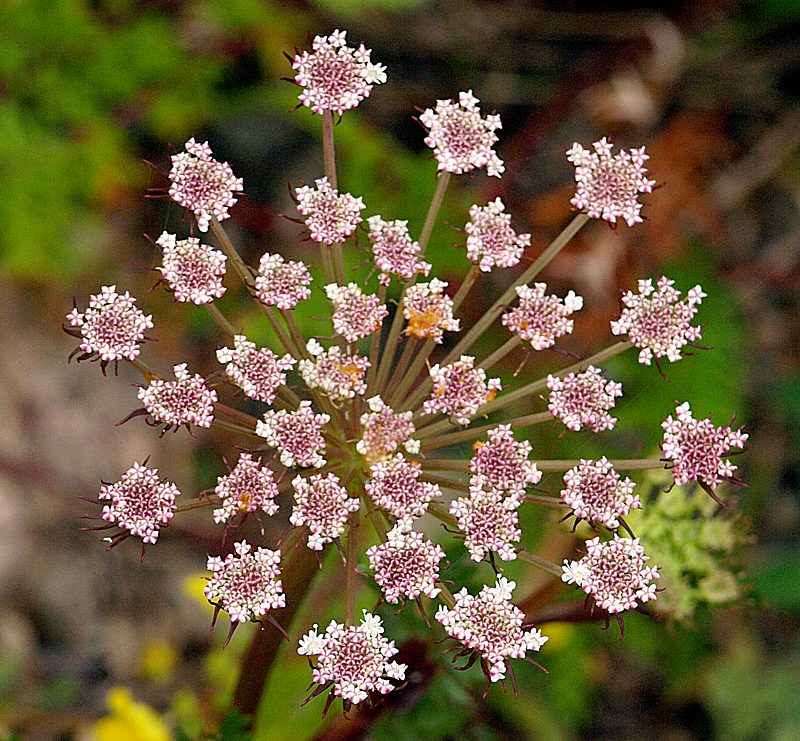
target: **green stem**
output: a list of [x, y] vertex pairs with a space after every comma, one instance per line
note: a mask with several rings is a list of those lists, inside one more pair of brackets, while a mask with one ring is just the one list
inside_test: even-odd
[[[549, 412], [541, 412], [528, 415], [509, 421], [491, 423], [457, 432], [428, 439], [434, 433], [438, 423], [422, 429], [422, 434], [416, 434], [417, 439], [425, 438], [421, 444], [421, 452], [425, 453], [444, 448], [467, 441], [479, 438], [485, 433], [501, 424], [509, 424], [514, 428], [526, 427], [552, 420], [554, 416]], [[443, 424], [449, 427], [449, 422], [445, 420]]]
[[[420, 463], [423, 471], [444, 471], [469, 472], [469, 461], [465, 460], [433, 459], [423, 459]], [[620, 459], [610, 461], [616, 470], [646, 470], [666, 468], [665, 461], [658, 459]], [[580, 464], [581, 460], [573, 459], [571, 460], [533, 460], [541, 472], [551, 472], [566, 471]]]
[[[470, 329], [439, 364], [446, 365], [462, 355], [485, 331], [514, 299], [517, 287], [528, 283], [538, 275], [584, 225], [590, 218], [584, 214], [578, 214], [544, 251], [509, 287], [474, 325]], [[428, 380], [421, 384], [417, 391], [409, 400], [409, 408], [417, 404], [428, 392], [432, 382]]]
[[486, 370], [492, 367], [520, 345], [522, 341], [519, 335], [514, 334], [499, 348], [492, 353], [487, 358], [477, 365], [477, 367]]
[[208, 303], [204, 305], [207, 311], [216, 323], [224, 332], [230, 336], [235, 336], [237, 333], [235, 329], [214, 303]]
[[526, 551], [521, 551], [517, 554], [519, 559], [555, 576], [561, 578], [563, 571], [560, 567], [540, 557]]

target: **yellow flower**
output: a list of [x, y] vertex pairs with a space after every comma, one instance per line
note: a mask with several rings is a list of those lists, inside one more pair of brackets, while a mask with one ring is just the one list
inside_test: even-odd
[[172, 733], [154, 710], [144, 703], [137, 703], [128, 689], [120, 687], [110, 689], [106, 700], [109, 714], [95, 722], [92, 730], [94, 741], [172, 741]]

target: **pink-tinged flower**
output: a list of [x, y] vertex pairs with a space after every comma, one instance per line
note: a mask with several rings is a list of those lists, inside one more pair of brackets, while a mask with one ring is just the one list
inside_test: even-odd
[[604, 137], [593, 144], [594, 152], [589, 151], [576, 142], [566, 153], [569, 161], [575, 166], [576, 193], [570, 202], [578, 209], [585, 210], [590, 218], [603, 219], [613, 224], [621, 217], [630, 226], [642, 222], [641, 205], [638, 201], [639, 194], [652, 192], [655, 181], [647, 179], [644, 164], [649, 158], [645, 153], [645, 146], [639, 149], [623, 150], [612, 156], [612, 146]]
[[204, 588], [204, 593], [209, 602], [229, 613], [232, 623], [241, 623], [262, 618], [271, 610], [284, 607], [285, 602], [280, 575], [281, 550], [271, 550], [258, 547], [253, 553], [250, 545], [244, 540], [234, 544], [235, 553], [230, 553], [223, 559], [217, 556], [208, 558], [207, 567], [212, 574]]
[[70, 326], [78, 328], [82, 339], [80, 349], [88, 355], [97, 355], [105, 363], [122, 359], [135, 360], [140, 355], [140, 344], [144, 341], [146, 330], [153, 328], [152, 315], [146, 315], [136, 307], [136, 299], [127, 292], [118, 295], [115, 285], [101, 287], [101, 294], [90, 296], [88, 307], [82, 314], [76, 307], [66, 317]]
[[464, 647], [480, 654], [482, 670], [493, 683], [505, 679], [507, 658], [525, 658], [527, 651], [539, 651], [548, 638], [535, 628], [524, 630], [524, 613], [510, 601], [516, 584], [501, 576], [494, 587], [485, 586], [477, 596], [470, 595], [465, 588], [455, 594], [455, 605], [451, 608], [440, 606], [435, 617], [442, 625], [448, 635], [461, 643]]
[[492, 489], [514, 494], [522, 495], [527, 487], [538, 484], [542, 476], [535, 463], [528, 459], [533, 447], [528, 441], [518, 441], [514, 438], [511, 425], [503, 424], [490, 430], [487, 434], [488, 442], [477, 441], [473, 446], [474, 453], [469, 465], [471, 489]]
[[403, 681], [407, 665], [388, 660], [398, 653], [394, 643], [385, 637], [381, 618], [365, 611], [363, 620], [359, 626], [349, 626], [331, 621], [322, 635], [317, 632], [317, 624], [299, 641], [298, 654], [308, 656], [317, 656], [317, 663], [312, 672], [313, 682], [321, 688], [331, 687], [331, 693], [348, 703], [357, 704], [367, 699], [371, 692], [386, 694], [396, 687], [389, 680]]
[[226, 475], [218, 478], [214, 492], [221, 500], [221, 506], [213, 511], [213, 518], [216, 523], [226, 523], [238, 513], [244, 514], [258, 512], [262, 512], [268, 516], [274, 515], [280, 509], [274, 499], [280, 494], [274, 474], [268, 467], [264, 467], [248, 453], [241, 453], [236, 466]]
[[482, 405], [491, 401], [502, 387], [500, 379], [494, 378], [487, 381], [485, 370], [474, 368], [474, 356], [461, 356], [457, 361], [445, 366], [434, 365], [430, 370], [430, 376], [434, 380], [430, 398], [423, 403], [424, 411], [428, 414], [443, 413], [453, 418], [461, 425], [469, 425], [470, 419]]
[[518, 543], [521, 537], [519, 522], [518, 509], [522, 501], [521, 495], [513, 494], [506, 496], [502, 491], [473, 489], [468, 496], [454, 500], [449, 507], [450, 514], [457, 518], [458, 526], [465, 534], [465, 545], [473, 561], [480, 561], [490, 552], [496, 552], [501, 559], [507, 561], [517, 559], [516, 547], [512, 544]]
[[354, 232], [362, 221], [361, 212], [365, 207], [362, 199], [346, 193], [341, 194], [330, 185], [326, 176], [315, 181], [315, 189], [305, 185], [295, 190], [298, 212], [305, 217], [305, 223], [313, 240], [329, 246], [343, 242]]
[[277, 449], [281, 463], [287, 467], [322, 467], [326, 462], [324, 455], [326, 448], [321, 428], [330, 421], [329, 415], [323, 413], [315, 414], [310, 400], [303, 400], [296, 411], [281, 410], [277, 411], [271, 410], [265, 412], [263, 421], [257, 421], [256, 433], [265, 438], [268, 445]]
[[233, 194], [243, 190], [243, 180], [235, 177], [229, 164], [216, 161], [207, 142], [200, 144], [193, 137], [185, 143], [185, 151], [171, 156], [172, 167], [169, 176], [171, 184], [168, 192], [169, 196], [183, 207], [193, 212], [200, 232], [207, 232], [211, 219], [224, 220], [229, 217], [229, 210], [238, 200]]
[[439, 578], [439, 563], [445, 556], [444, 550], [430, 541], [423, 538], [422, 534], [413, 531], [407, 532], [396, 526], [388, 533], [386, 542], [380, 545], [373, 545], [366, 552], [371, 568], [375, 573], [375, 581], [381, 588], [383, 595], [387, 602], [396, 604], [402, 599], [417, 599], [422, 593], [433, 599], [442, 591], [434, 586]]
[[488, 175], [499, 177], [504, 171], [504, 165], [492, 148], [499, 139], [494, 131], [501, 128], [500, 116], [491, 113], [482, 119], [478, 100], [470, 91], [459, 93], [458, 104], [452, 100], [438, 100], [435, 109], [426, 109], [419, 119], [422, 124], [429, 132], [424, 141], [427, 146], [433, 149], [440, 171], [458, 174], [469, 172], [474, 169], [486, 167]]
[[313, 51], [298, 53], [292, 61], [292, 67], [296, 71], [295, 82], [304, 89], [299, 98], [302, 104], [310, 108], [315, 113], [320, 114], [331, 111], [341, 115], [347, 110], [353, 108], [370, 95], [374, 85], [384, 83], [387, 79], [384, 65], [370, 62], [371, 51], [362, 44], [356, 49], [346, 46], [346, 32], [336, 30], [329, 36], [316, 36], [313, 41]]
[[728, 427], [715, 427], [709, 419], [694, 419], [688, 402], [676, 407], [675, 418], [669, 416], [661, 425], [664, 430], [664, 437], [662, 448], [665, 458], [673, 462], [672, 474], [677, 485], [682, 485], [695, 480], [712, 489], [719, 485], [722, 479], [733, 477], [737, 467], [723, 457], [730, 454], [730, 448], [742, 449], [747, 441], [748, 435]]
[[408, 280], [419, 274], [428, 275], [431, 265], [421, 259], [421, 248], [418, 242], [412, 240], [409, 234], [407, 220], [384, 221], [380, 216], [372, 216], [367, 220], [375, 265], [380, 272], [379, 280], [382, 285], [390, 285], [390, 274]]
[[618, 419], [609, 414], [609, 410], [614, 408], [616, 398], [622, 395], [622, 385], [613, 381], [606, 381], [602, 370], [590, 365], [583, 373], [571, 373], [562, 378], [549, 375], [546, 383], [550, 391], [548, 407], [551, 414], [562, 421], [570, 430], [577, 431], [587, 428], [595, 432], [613, 429]]
[[612, 614], [635, 608], [640, 604], [656, 599], [656, 586], [651, 582], [659, 577], [658, 568], [646, 566], [649, 559], [638, 539], [622, 538], [615, 534], [612, 541], [601, 542], [599, 537], [586, 542], [586, 555], [578, 561], [564, 561], [562, 580], [569, 584], [576, 584], [589, 595], [600, 609]]
[[176, 235], [164, 231], [156, 242], [163, 250], [162, 266], [157, 268], [175, 295], [176, 301], [189, 302], [199, 305], [210, 303], [224, 294], [226, 289], [221, 283], [226, 271], [226, 257], [223, 252], [201, 243], [199, 239], [191, 237], [184, 240], [177, 240]]
[[505, 312], [501, 322], [512, 332], [516, 333], [523, 340], [530, 343], [534, 350], [542, 350], [553, 346], [559, 337], [572, 332], [574, 321], [568, 317], [583, 306], [583, 298], [571, 291], [562, 299], [554, 294], [545, 295], [546, 283], [535, 283], [533, 287], [522, 285], [515, 289], [519, 299], [519, 305]]
[[409, 321], [404, 333], [422, 339], [432, 339], [439, 345], [442, 341], [444, 331], [459, 331], [461, 322], [453, 317], [453, 300], [444, 293], [447, 283], [435, 278], [428, 283], [419, 283], [408, 288], [404, 294], [402, 306], [403, 315]]
[[481, 272], [489, 272], [494, 267], [512, 267], [518, 264], [524, 251], [530, 244], [530, 234], [517, 234], [511, 226], [511, 215], [505, 212], [505, 206], [499, 197], [485, 206], [474, 205], [470, 207], [470, 221], [465, 226], [465, 230], [468, 235], [466, 245], [468, 259], [480, 267]]
[[341, 335], [349, 342], [355, 342], [381, 329], [382, 320], [388, 315], [388, 311], [377, 296], [363, 294], [360, 287], [354, 283], [350, 283], [346, 286], [331, 284], [325, 285], [325, 292], [333, 307], [332, 319], [335, 332]]
[[255, 293], [257, 298], [267, 306], [275, 306], [282, 310], [291, 310], [301, 301], [310, 298], [312, 278], [307, 266], [303, 262], [295, 261], [285, 261], [280, 254], [265, 253], [260, 260], [258, 274], [255, 279]]
[[279, 357], [267, 348], [259, 348], [252, 342], [248, 341], [244, 335], [235, 335], [233, 348], [221, 348], [216, 351], [218, 361], [226, 366], [225, 372], [229, 379], [249, 397], [270, 404], [274, 401], [278, 389], [286, 383], [285, 372], [293, 367], [296, 361], [289, 353]]
[[149, 469], [137, 462], [114, 484], [102, 484], [98, 499], [110, 501], [103, 507], [102, 519], [108, 522], [115, 523], [121, 528], [142, 539], [143, 543], [155, 543], [159, 536], [161, 526], [167, 525], [172, 518], [176, 507], [175, 500], [181, 493], [174, 484], [159, 479], [157, 469]]
[[365, 375], [370, 366], [368, 358], [359, 355], [346, 353], [336, 345], [326, 350], [313, 338], [307, 342], [307, 349], [313, 359], [302, 359], [298, 365], [299, 373], [310, 388], [319, 390], [335, 402], [354, 398], [356, 394], [363, 395], [366, 391]]
[[611, 463], [605, 456], [596, 461], [582, 459], [579, 464], [567, 471], [563, 478], [565, 488], [561, 492], [561, 498], [572, 510], [576, 517], [590, 522], [602, 524], [612, 529], [619, 527], [619, 517], [627, 515], [630, 510], [641, 508], [639, 496], [634, 494], [635, 483], [629, 478], [622, 479]]
[[299, 527], [304, 525], [309, 528], [310, 534], [307, 540], [307, 547], [313, 550], [322, 550], [323, 546], [343, 534], [350, 514], [360, 509], [360, 500], [356, 498], [349, 498], [347, 491], [335, 474], [330, 473], [326, 476], [315, 474], [307, 478], [298, 475], [292, 482], [295, 503], [290, 518], [292, 524]]
[[391, 455], [402, 445], [407, 452], [414, 454], [419, 453], [420, 442], [411, 438], [416, 429], [412, 421], [412, 412], [395, 413], [380, 397], [376, 396], [366, 401], [371, 411], [361, 415], [362, 438], [356, 445], [356, 450], [371, 462], [383, 459]]
[[174, 365], [175, 381], [166, 381], [158, 378], [151, 380], [148, 386], [139, 389], [137, 396], [150, 416], [170, 427], [195, 425], [206, 428], [212, 425], [214, 406], [217, 400], [217, 393], [209, 388], [200, 374], [190, 375], [185, 364]]
[[638, 359], [641, 364], [650, 365], [653, 358], [667, 357], [673, 363], [681, 358], [681, 351], [686, 345], [701, 339], [701, 327], [690, 324], [697, 312], [697, 308], [706, 295], [698, 284], [691, 289], [684, 300], [680, 300], [680, 293], [673, 287], [674, 281], [662, 275], [655, 290], [651, 279], [639, 280], [639, 293], [627, 292], [622, 297], [624, 308], [619, 319], [611, 322], [612, 333], [616, 335], [627, 334], [629, 339], [640, 351]]
[[411, 530], [412, 520], [420, 517], [426, 512], [430, 502], [442, 494], [438, 485], [418, 480], [421, 474], [420, 464], [415, 461], [408, 461], [401, 453], [397, 453], [394, 457], [374, 463], [370, 467], [371, 478], [366, 484], [365, 489], [367, 494], [376, 505], [397, 518], [399, 527], [404, 530]]

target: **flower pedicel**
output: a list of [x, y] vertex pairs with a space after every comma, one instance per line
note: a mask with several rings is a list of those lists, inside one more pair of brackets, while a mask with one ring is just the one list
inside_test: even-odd
[[[398, 651], [378, 615], [368, 612], [356, 623], [356, 601], [367, 561], [374, 598], [394, 604], [414, 600], [426, 616], [419, 629], [457, 641], [468, 666], [478, 662], [490, 684], [514, 677], [510, 660], [542, 650], [548, 638], [511, 602], [515, 585], [502, 575], [503, 562], [518, 559], [581, 592], [588, 614], [604, 620], [657, 599], [658, 567], [649, 565], [645, 544], [617, 532], [630, 510], [644, 506], [624, 472], [666, 467], [679, 485], [696, 480], [711, 494], [736, 471], [726, 456], [745, 445], [746, 434], [694, 418], [687, 402], [664, 420], [663, 458], [636, 460], [541, 460], [524, 435], [530, 425], [550, 423], [557, 434], [606, 434], [618, 421], [610, 414], [624, 390], [600, 366], [608, 359], [635, 346], [642, 364], [677, 359], [700, 338], [700, 328], [691, 324], [704, 295], [697, 285], [682, 299], [669, 278], [639, 281], [639, 294], [625, 293], [621, 316], [611, 323], [610, 334], [628, 337], [545, 377], [504, 386], [491, 369], [519, 345], [544, 352], [572, 329], [583, 300], [571, 290], [563, 299], [548, 293], [537, 275], [591, 218], [633, 226], [642, 220], [639, 195], [652, 192], [644, 148], [616, 152], [604, 137], [587, 149], [575, 142], [566, 153], [575, 168], [577, 216], [525, 270], [518, 267], [531, 236], [515, 232], [502, 200], [470, 208], [463, 247], [470, 269], [460, 286], [439, 281], [425, 251], [451, 177], [479, 169], [499, 178], [505, 167], [495, 151], [501, 123], [497, 113], [484, 114], [471, 90], [438, 102], [419, 116], [439, 168], [431, 205], [423, 225], [362, 214], [380, 206], [338, 188], [333, 119], [361, 103], [387, 75], [365, 47], [348, 47], [345, 32], [335, 31], [292, 59], [300, 102], [323, 120], [323, 168], [314, 185], [296, 188], [297, 209], [305, 225], [303, 262], [291, 261], [273, 248], [253, 268], [245, 264], [221, 225], [244, 188], [228, 164], [216, 161], [208, 144], [191, 139], [172, 159], [168, 195], [187, 210], [199, 232], [211, 231], [222, 252], [189, 235], [161, 234], [163, 283], [176, 299], [203, 306], [220, 326], [217, 344], [207, 355], [220, 366], [212, 381], [175, 363], [173, 381], [147, 368], [139, 354], [153, 322], [130, 294], [109, 285], [67, 315], [66, 331], [80, 341], [78, 360], [132, 363], [146, 378], [139, 395], [148, 416], [169, 427], [192, 426], [193, 435], [210, 426], [229, 432], [232, 447], [249, 446], [232, 469], [200, 497], [178, 506], [178, 488], [139, 463], [99, 491], [104, 527], [118, 529], [111, 546], [130, 536], [152, 545], [181, 510], [208, 507], [210, 520], [232, 529], [249, 517], [287, 516], [292, 528], [280, 543], [240, 541], [208, 559], [207, 599], [236, 624], [266, 620], [285, 630], [306, 630], [296, 649], [312, 663], [313, 693], [343, 700], [345, 710], [403, 687], [407, 666], [392, 659]], [[301, 596], [311, 581], [317, 560], [299, 556], [308, 548], [317, 554], [334, 544], [343, 555], [343, 616], [325, 627], [289, 626]], [[528, 550], [539, 538], [520, 527], [522, 509], [542, 505], [588, 522], [600, 533], [582, 547], [583, 557], [554, 564]], [[235, 286], [235, 271], [276, 337], [271, 347], [259, 347], [234, 329], [215, 301]], [[452, 557], [491, 562], [499, 574], [476, 593], [449, 589], [444, 545]], [[485, 314], [467, 326], [458, 309], [480, 277], [495, 270], [508, 286]], [[293, 317], [315, 290], [328, 299], [334, 337], [303, 336]], [[457, 537], [447, 544], [435, 543], [415, 528], [423, 515], [440, 519]], [[346, 271], [343, 254], [365, 244], [358, 231], [366, 232], [373, 264]], [[474, 344], [493, 325], [505, 338], [498, 349], [481, 358]], [[263, 685], [271, 660], [239, 681]], [[313, 284], [308, 264], [320, 260], [325, 282]], [[289, 512], [276, 516], [281, 492], [293, 494]], [[543, 480], [546, 487], [561, 488], [560, 497], [530, 493]], [[223, 393], [248, 405], [245, 412], [220, 402]]]

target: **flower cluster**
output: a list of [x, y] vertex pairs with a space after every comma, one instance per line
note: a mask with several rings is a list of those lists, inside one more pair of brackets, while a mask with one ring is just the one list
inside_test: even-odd
[[472, 417], [482, 405], [492, 400], [502, 387], [499, 379], [495, 378], [487, 380], [486, 372], [481, 368], [474, 368], [474, 357], [461, 355], [460, 359], [451, 364], [441, 367], [437, 364], [430, 368], [430, 376], [433, 380], [433, 387], [430, 398], [423, 403], [423, 410], [429, 414], [442, 413], [454, 418], [460, 425], [468, 425]]
[[103, 507], [102, 519], [110, 523], [114, 523], [134, 536], [142, 538], [143, 543], [154, 544], [158, 539], [161, 526], [167, 525], [173, 517], [176, 505], [175, 501], [180, 492], [175, 485], [159, 478], [157, 469], [150, 469], [137, 462], [121, 476], [118, 482], [111, 484], [103, 484], [99, 493], [99, 500], [111, 502]]
[[207, 142], [200, 144], [192, 138], [184, 144], [185, 151], [173, 155], [171, 159], [172, 167], [169, 173], [170, 187], [168, 191], [169, 196], [179, 204], [193, 213], [196, 219], [197, 227], [201, 232], [206, 232], [212, 219], [223, 221], [229, 217], [229, 208], [236, 204], [237, 198], [232, 194], [243, 191], [243, 181], [235, 176], [229, 164], [219, 162], [212, 157], [212, 151]]
[[395, 688], [389, 680], [403, 681], [407, 665], [388, 660], [398, 652], [394, 643], [385, 637], [382, 622], [379, 617], [365, 611], [360, 626], [344, 625], [331, 620], [323, 635], [317, 632], [317, 625], [300, 640], [298, 654], [317, 657], [317, 664], [312, 673], [313, 681], [320, 687], [330, 687], [333, 694], [352, 704], [357, 704], [367, 699], [372, 692], [386, 694]]
[[583, 299], [570, 290], [563, 300], [554, 294], [545, 295], [546, 283], [535, 283], [533, 287], [523, 285], [516, 288], [516, 292], [519, 298], [519, 305], [505, 312], [502, 317], [502, 323], [512, 332], [531, 345], [533, 349], [539, 351], [553, 346], [558, 338], [573, 331], [574, 321], [568, 317], [583, 307]]
[[405, 293], [403, 303], [403, 314], [408, 323], [405, 333], [420, 339], [430, 339], [441, 344], [444, 331], [459, 331], [461, 322], [453, 317], [453, 300], [443, 292], [448, 284], [437, 279], [433, 279], [430, 283], [419, 283], [409, 288]]
[[701, 339], [701, 328], [690, 323], [697, 313], [697, 308], [706, 295], [698, 284], [689, 291], [685, 300], [681, 301], [679, 292], [673, 287], [675, 281], [663, 276], [657, 281], [657, 290], [650, 279], [639, 281], [639, 293], [627, 292], [622, 297], [624, 308], [619, 319], [611, 322], [612, 333], [616, 335], [627, 334], [629, 339], [640, 351], [638, 358], [640, 364], [650, 365], [654, 357], [658, 360], [665, 356], [672, 362], [682, 359], [681, 350], [687, 345]]
[[208, 388], [203, 377], [198, 374], [190, 375], [185, 363], [174, 366], [175, 381], [166, 381], [157, 378], [152, 380], [148, 386], [140, 389], [137, 395], [148, 414], [168, 427], [186, 425], [193, 425], [206, 428], [212, 425], [214, 405], [217, 400], [216, 391]]
[[90, 296], [88, 307], [83, 313], [74, 308], [66, 317], [70, 326], [78, 328], [82, 339], [80, 349], [87, 357], [97, 356], [104, 362], [117, 361], [123, 359], [132, 361], [138, 359], [140, 352], [140, 344], [144, 341], [147, 330], [153, 328], [152, 316], [144, 314], [136, 305], [136, 299], [127, 292], [120, 294], [116, 292], [116, 286], [102, 286], [100, 294]]
[[240, 623], [264, 617], [270, 610], [285, 607], [285, 599], [280, 578], [281, 550], [270, 550], [259, 547], [253, 552], [250, 544], [244, 540], [235, 544], [235, 553], [230, 553], [223, 559], [217, 556], [208, 558], [207, 568], [213, 574], [204, 588], [204, 595], [212, 604], [216, 604], [228, 613], [233, 623]]
[[222, 252], [207, 245], [202, 244], [199, 239], [191, 237], [184, 240], [177, 240], [177, 236], [164, 231], [156, 242], [163, 250], [162, 266], [157, 268], [175, 295], [176, 301], [193, 303], [197, 305], [206, 304], [223, 295], [226, 289], [221, 283], [226, 271], [226, 256]]
[[321, 114], [330, 111], [342, 115], [344, 111], [355, 107], [372, 92], [373, 85], [386, 82], [385, 66], [370, 62], [371, 50], [365, 48], [363, 44], [354, 49], [346, 45], [346, 32], [337, 30], [328, 36], [316, 36], [313, 41], [313, 51], [298, 53], [292, 61], [292, 67], [296, 71], [295, 82], [304, 89], [299, 98], [302, 104], [310, 108], [314, 113]]
[[676, 406], [675, 417], [669, 416], [662, 424], [664, 435], [662, 447], [665, 457], [673, 463], [672, 473], [676, 483], [680, 485], [696, 480], [713, 489], [725, 478], [732, 478], [737, 468], [724, 457], [733, 448], [744, 449], [748, 436], [739, 430], [735, 430], [730, 427], [715, 427], [709, 419], [694, 419], [688, 402]]
[[287, 261], [279, 254], [266, 253], [261, 258], [258, 272], [254, 284], [255, 295], [263, 303], [268, 306], [274, 306], [282, 310], [294, 309], [299, 302], [310, 297], [311, 291], [309, 287], [312, 281], [311, 275], [307, 267], [304, 263], [296, 261]]
[[249, 397], [270, 404], [274, 401], [278, 389], [286, 383], [285, 371], [290, 370], [296, 362], [289, 353], [279, 357], [268, 348], [259, 348], [252, 342], [248, 341], [244, 335], [234, 335], [234, 348], [221, 348], [216, 351], [217, 360], [226, 365], [225, 374]]
[[548, 638], [536, 629], [525, 630], [523, 612], [510, 601], [516, 583], [499, 576], [494, 587], [485, 586], [477, 596], [470, 595], [465, 587], [455, 595], [455, 605], [451, 608], [441, 605], [436, 614], [436, 619], [441, 623], [448, 635], [457, 640], [466, 648], [479, 653], [484, 671], [492, 682], [501, 681], [506, 675], [506, 658], [524, 658], [528, 651], [539, 651]]
[[568, 373], [563, 379], [549, 374], [546, 385], [550, 391], [548, 406], [549, 412], [562, 421], [570, 430], [577, 431], [587, 428], [595, 432], [613, 429], [617, 420], [608, 413], [615, 405], [615, 399], [623, 394], [621, 385], [613, 381], [606, 381], [601, 370], [590, 365], [583, 373]]
[[464, 226], [468, 236], [466, 244], [468, 259], [479, 266], [481, 271], [488, 272], [495, 266], [503, 268], [512, 267], [518, 264], [524, 251], [530, 244], [530, 234], [517, 234], [511, 226], [511, 215], [505, 212], [505, 204], [498, 198], [484, 206], [473, 205], [470, 209], [470, 221]]
[[533, 448], [528, 441], [517, 441], [514, 437], [510, 425], [504, 424], [487, 431], [488, 442], [476, 442], [473, 446], [474, 453], [469, 465], [471, 489], [492, 489], [513, 494], [523, 494], [526, 488], [540, 482], [542, 475], [535, 463], [528, 459]]
[[501, 128], [500, 116], [492, 113], [483, 118], [478, 105], [479, 101], [470, 91], [461, 92], [457, 103], [452, 100], [438, 100], [435, 109], [426, 109], [419, 119], [428, 131], [425, 144], [433, 149], [440, 171], [457, 174], [469, 172], [477, 168], [486, 168], [489, 175], [499, 177], [504, 171], [504, 164], [492, 148], [498, 139], [495, 131]]
[[264, 415], [263, 419], [257, 422], [255, 433], [265, 438], [268, 445], [277, 449], [281, 463], [287, 467], [310, 467], [321, 468], [327, 462], [324, 456], [326, 447], [322, 429], [331, 419], [328, 414], [314, 412], [311, 401], [303, 400], [296, 411], [278, 410], [268, 410]]
[[295, 504], [289, 521], [296, 526], [307, 526], [311, 532], [307, 541], [308, 548], [321, 551], [324, 545], [343, 534], [349, 515], [360, 508], [360, 501], [356, 498], [349, 498], [346, 488], [340, 484], [339, 478], [333, 472], [326, 475], [315, 474], [307, 478], [298, 475], [292, 482]]
[[419, 441], [411, 438], [415, 431], [411, 412], [396, 413], [379, 397], [372, 397], [367, 402], [370, 412], [364, 414], [360, 419], [362, 430], [362, 436], [356, 446], [357, 451], [369, 461], [377, 461], [392, 455], [401, 445], [408, 453], [419, 453]]
[[562, 580], [569, 584], [575, 584], [590, 596], [600, 609], [612, 614], [635, 608], [648, 601], [656, 599], [656, 587], [653, 580], [658, 578], [658, 568], [646, 566], [649, 558], [637, 539], [624, 538], [615, 534], [612, 541], [602, 542], [599, 537], [586, 542], [586, 555], [578, 561], [564, 561]]
[[214, 492], [220, 498], [221, 506], [213, 511], [214, 522], [226, 523], [238, 513], [246, 514], [260, 511], [271, 517], [280, 509], [275, 501], [279, 491], [274, 474], [268, 467], [264, 467], [248, 453], [241, 453], [235, 467], [226, 475], [218, 478]]
[[463, 532], [467, 550], [474, 561], [480, 561], [490, 552], [496, 552], [501, 559], [508, 561], [516, 558], [517, 552], [515, 545], [521, 538], [518, 510], [522, 502], [522, 497], [518, 494], [511, 494], [507, 496], [502, 492], [494, 489], [487, 490], [475, 489], [470, 492], [469, 496], [456, 499], [450, 505], [450, 514], [457, 519], [459, 529]]
[[568, 159], [575, 167], [576, 194], [571, 201], [575, 208], [585, 210], [590, 218], [601, 218], [613, 224], [621, 217], [630, 226], [642, 222], [641, 205], [638, 201], [639, 194], [652, 192], [655, 181], [647, 179], [644, 164], [650, 157], [644, 153], [645, 147], [628, 151], [622, 150], [612, 157], [612, 146], [605, 137], [593, 144], [594, 153], [577, 143], [567, 152]]
[[366, 492], [376, 505], [397, 518], [399, 526], [404, 530], [411, 530], [412, 520], [422, 516], [426, 511], [429, 503], [441, 494], [439, 487], [435, 484], [418, 480], [421, 474], [420, 464], [415, 461], [408, 461], [400, 452], [393, 457], [370, 465], [370, 479], [366, 484]]
[[298, 370], [310, 389], [318, 389], [335, 402], [353, 398], [357, 395], [363, 395], [366, 391], [365, 375], [370, 366], [368, 358], [358, 355], [344, 353], [340, 347], [334, 345], [326, 351], [313, 337], [307, 344], [307, 349], [314, 360], [304, 359], [298, 363]]
[[629, 478], [622, 479], [611, 463], [607, 458], [603, 457], [596, 461], [583, 460], [564, 475], [564, 488], [561, 492], [561, 498], [572, 510], [576, 517], [614, 529], [619, 526], [619, 517], [627, 515], [630, 510], [642, 507], [639, 497], [633, 493], [636, 484]]
[[390, 285], [390, 274], [410, 281], [417, 274], [428, 275], [432, 265], [421, 259], [421, 247], [419, 243], [412, 240], [409, 234], [407, 220], [386, 221], [376, 215], [367, 219], [372, 252], [376, 268], [380, 271], [379, 280], [382, 285]]
[[335, 332], [341, 335], [349, 342], [355, 342], [379, 330], [383, 320], [388, 314], [386, 307], [382, 304], [377, 296], [365, 295], [357, 284], [351, 282], [346, 286], [331, 284], [325, 286], [325, 292], [333, 307], [332, 319]]
[[356, 230], [362, 220], [361, 213], [365, 206], [361, 198], [356, 198], [347, 193], [339, 194], [338, 190], [333, 188], [327, 178], [323, 177], [315, 181], [315, 189], [308, 186], [299, 187], [295, 191], [298, 212], [305, 217], [305, 223], [309, 231], [311, 239], [328, 246], [343, 242]]

